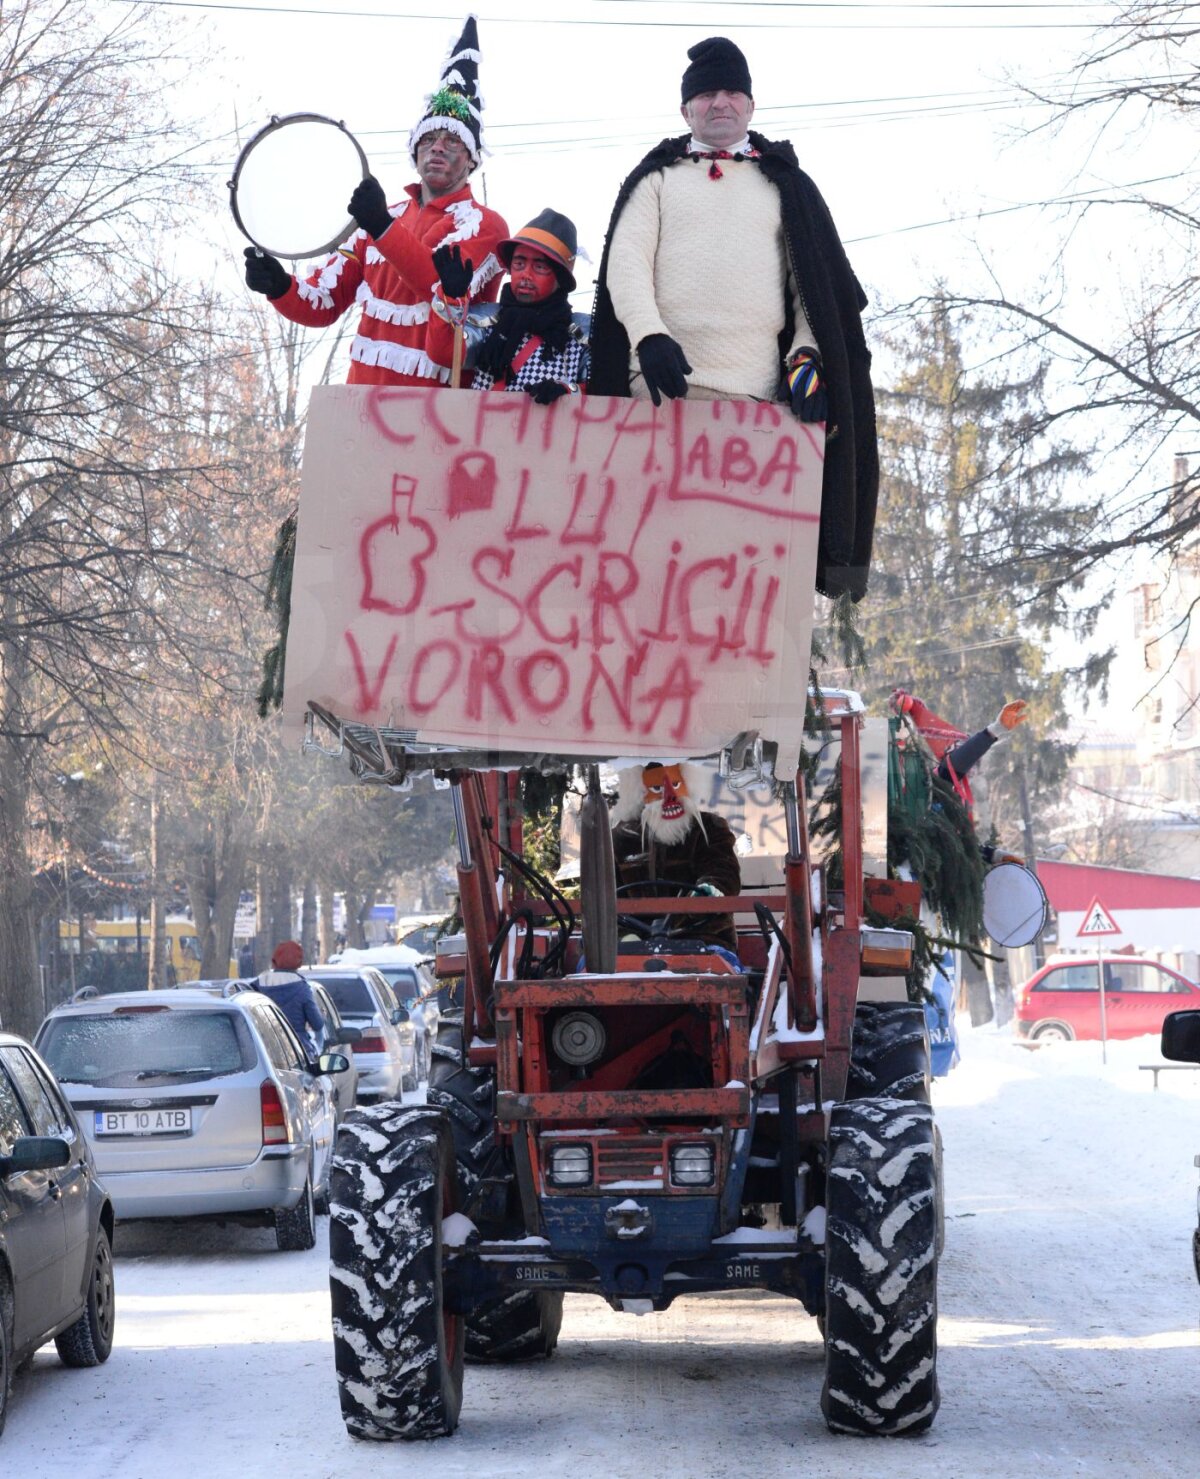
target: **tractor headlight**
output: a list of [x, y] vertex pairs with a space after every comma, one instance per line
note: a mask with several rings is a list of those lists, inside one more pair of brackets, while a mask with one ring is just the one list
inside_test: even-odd
[[686, 1143], [673, 1146], [670, 1152], [670, 1173], [672, 1184], [679, 1186], [713, 1186], [715, 1179], [715, 1148], [709, 1143]]
[[550, 1153], [547, 1166], [547, 1180], [556, 1187], [591, 1185], [592, 1179], [592, 1147], [585, 1145], [565, 1145], [555, 1147]]
[[553, 1051], [565, 1063], [573, 1067], [584, 1066], [595, 1061], [603, 1054], [606, 1043], [606, 1033], [602, 1022], [591, 1013], [583, 1011], [572, 1011], [560, 1018], [554, 1026], [551, 1039]]

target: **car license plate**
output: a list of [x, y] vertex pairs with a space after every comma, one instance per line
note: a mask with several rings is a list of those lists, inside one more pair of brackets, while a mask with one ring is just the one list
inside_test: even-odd
[[192, 1111], [190, 1107], [172, 1108], [156, 1108], [116, 1111], [94, 1111], [94, 1133], [98, 1136], [142, 1136], [192, 1133]]

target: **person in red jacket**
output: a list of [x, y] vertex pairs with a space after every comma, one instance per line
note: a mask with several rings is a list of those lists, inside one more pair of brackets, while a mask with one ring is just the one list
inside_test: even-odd
[[469, 17], [443, 68], [440, 84], [410, 136], [409, 145], [419, 178], [399, 203], [390, 206], [378, 181], [370, 174], [355, 189], [348, 209], [360, 228], [340, 249], [302, 280], [290, 274], [274, 257], [246, 249], [246, 282], [252, 290], [264, 294], [283, 317], [305, 326], [326, 327], [358, 302], [363, 312], [350, 352], [349, 384], [423, 385], [448, 383], [452, 373], [425, 353], [431, 294], [439, 279], [432, 255], [438, 246], [458, 244], [476, 265], [468, 290], [471, 301], [494, 302], [503, 269], [497, 247], [510, 235], [503, 217], [474, 199], [468, 180], [481, 158], [481, 106], [477, 92], [479, 52], [475, 18]]

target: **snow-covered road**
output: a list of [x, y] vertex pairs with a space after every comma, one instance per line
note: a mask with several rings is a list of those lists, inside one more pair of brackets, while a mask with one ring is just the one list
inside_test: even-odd
[[1200, 1073], [1164, 1074], [1158, 1093], [1137, 1064], [1159, 1060], [1154, 1041], [1112, 1045], [1104, 1068], [1098, 1044], [1066, 1044], [1028, 1053], [1006, 1036], [980, 1031], [966, 1036], [963, 1064], [935, 1089], [946, 1149], [948, 1224], [940, 1287], [942, 1412], [926, 1437], [893, 1441], [833, 1438], [819, 1415], [822, 1351], [814, 1322], [790, 1301], [748, 1293], [681, 1300], [663, 1315], [617, 1316], [597, 1300], [568, 1296], [559, 1351], [552, 1361], [525, 1368], [468, 1369], [461, 1429], [450, 1441], [392, 1447], [352, 1443], [341, 1426], [332, 1366], [325, 1260], [326, 1222], [312, 1254], [278, 1254], [267, 1231], [126, 1226], [117, 1237], [117, 1345], [108, 1364], [97, 1371], [67, 1371], [49, 1348], [18, 1379], [0, 1454], [0, 1474], [27, 1479], [228, 1478], [275, 1472], [301, 1479], [350, 1474], [513, 1476], [803, 1476], [807, 1479], [951, 1479], [1083, 1475], [1193, 1479], [1200, 1469], [1200, 1295], [1190, 1259], [1200, 1135]]

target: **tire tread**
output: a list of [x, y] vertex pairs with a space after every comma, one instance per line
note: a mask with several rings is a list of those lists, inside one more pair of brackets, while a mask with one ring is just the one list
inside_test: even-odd
[[937, 1194], [932, 1110], [928, 1106], [897, 1097], [842, 1102], [831, 1115], [826, 1202], [826, 1371], [821, 1403], [828, 1426], [835, 1432], [886, 1436], [921, 1433], [931, 1425], [940, 1403], [936, 1372]]
[[450, 1128], [437, 1109], [385, 1103], [350, 1115], [340, 1131], [331, 1175], [330, 1268], [334, 1351], [343, 1420], [351, 1435], [368, 1440], [421, 1439], [448, 1435], [456, 1427], [461, 1406], [463, 1346], [461, 1333], [454, 1350], [446, 1351], [441, 1298], [441, 1235], [443, 1178], [455, 1176]]

